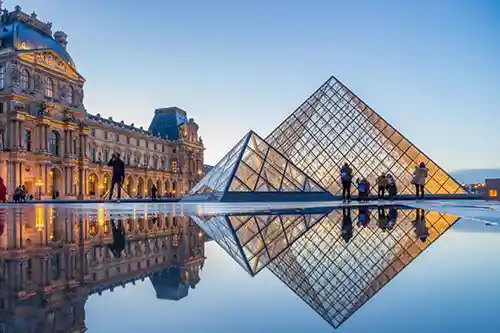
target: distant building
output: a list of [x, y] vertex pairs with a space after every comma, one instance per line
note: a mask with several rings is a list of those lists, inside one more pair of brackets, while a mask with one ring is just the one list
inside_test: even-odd
[[496, 178], [498, 179], [487, 179], [485, 183], [485, 193], [487, 200], [500, 200], [500, 179]]
[[486, 192], [485, 191], [485, 183], [476, 183], [472, 184], [467, 184], [463, 186], [470, 192], [468, 193], [479, 194]]

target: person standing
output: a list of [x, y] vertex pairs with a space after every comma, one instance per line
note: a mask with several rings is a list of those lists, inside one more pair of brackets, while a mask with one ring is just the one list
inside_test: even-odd
[[419, 166], [416, 167], [413, 176], [412, 182], [415, 186], [416, 190], [416, 199], [423, 199], [424, 197], [424, 189], [426, 181], [426, 179], [428, 175], [428, 170], [423, 162], [421, 162]]
[[350, 202], [351, 200], [351, 193], [352, 177], [353, 179], [352, 172], [353, 174], [352, 168], [347, 164], [349, 163], [345, 163], [341, 169], [340, 172], [341, 176], [342, 190], [342, 198], [344, 202]]
[[394, 178], [391, 174], [388, 174], [387, 177], [387, 191], [389, 195], [389, 200], [394, 200], [394, 199], [397, 194], [397, 187], [396, 182]]
[[152, 200], [156, 200], [157, 198], [157, 189], [155, 185], [153, 184], [152, 188], [151, 189], [151, 194]]
[[378, 198], [379, 200], [383, 200], [384, 198], [386, 187], [387, 189], [388, 180], [385, 174], [381, 174], [377, 179], [378, 189]]
[[121, 189], [123, 181], [125, 177], [125, 168], [123, 160], [121, 160], [119, 152], [115, 152], [112, 157], [108, 163], [108, 166], [112, 167], [112, 179], [109, 196], [109, 200], [111, 201], [115, 185], [116, 183], [118, 186], [118, 202], [120, 201], [121, 195]]
[[6, 186], [2, 177], [0, 177], [0, 201], [4, 203], [6, 202], [7, 190]]

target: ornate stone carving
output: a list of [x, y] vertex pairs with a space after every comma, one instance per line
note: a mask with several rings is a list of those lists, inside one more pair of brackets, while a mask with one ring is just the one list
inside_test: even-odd
[[45, 116], [49, 114], [49, 112], [47, 104], [44, 102], [40, 104], [40, 107], [37, 113], [37, 116]]
[[75, 97], [75, 102], [78, 107], [83, 106], [83, 102], [84, 94], [83, 89], [80, 87], [79, 87], [75, 89], [75, 94], [74, 99]]
[[17, 67], [13, 67], [11, 71], [11, 81], [14, 85], [15, 84], [19, 83], [20, 77], [20, 71]]
[[68, 109], [64, 109], [63, 114], [63, 121], [68, 122], [74, 122], [75, 120], [75, 118], [72, 112]]
[[37, 74], [36, 74], [34, 78], [34, 89], [38, 91], [42, 91], [43, 87], [43, 79], [41, 75]]
[[58, 86], [59, 93], [59, 98], [66, 101], [69, 93], [69, 88], [67, 84], [61, 83]]

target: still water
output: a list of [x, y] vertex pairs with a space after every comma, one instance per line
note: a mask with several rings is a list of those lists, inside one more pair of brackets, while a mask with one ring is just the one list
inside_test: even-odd
[[499, 310], [500, 300], [500, 228], [462, 219], [454, 215], [399, 207], [370, 207], [335, 210], [322, 208], [212, 215], [181, 216], [170, 213], [122, 213], [114, 216], [102, 209], [87, 215], [81, 210], [30, 206], [23, 209], [0, 209], [1, 291], [0, 332], [80, 332], [86, 329], [90, 332], [163, 332], [173, 330], [185, 332], [305, 332], [471, 332], [498, 332], [500, 328]]

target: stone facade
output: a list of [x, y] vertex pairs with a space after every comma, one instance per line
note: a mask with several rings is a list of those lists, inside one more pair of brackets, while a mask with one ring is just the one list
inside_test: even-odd
[[[64, 209], [56, 211], [50, 208], [33, 207], [13, 212], [0, 207], [0, 332], [85, 332], [85, 304], [89, 296], [104, 293], [149, 278], [158, 298], [175, 301], [188, 296], [189, 288], [193, 289], [200, 281], [199, 274], [205, 264], [204, 249], [205, 235], [189, 217], [174, 217], [161, 214], [154, 216], [128, 216], [111, 221], [104, 210], [97, 210], [97, 216], [78, 216]], [[113, 224], [122, 223], [125, 235], [124, 249], [118, 258], [110, 249], [114, 241]]]
[[174, 125], [179, 134], [175, 139], [130, 125], [88, 113], [84, 105], [84, 78], [77, 72], [76, 67], [66, 49], [68, 43], [66, 34], [58, 30], [52, 36], [52, 24], [40, 21], [35, 13], [27, 15], [18, 5], [12, 13], [3, 8], [0, 20], [3, 30], [0, 34], [0, 175], [7, 184], [8, 194], [12, 194], [16, 186], [24, 185], [35, 198], [49, 199], [55, 196], [62, 199], [81, 198], [100, 198], [107, 192], [111, 178], [111, 171], [106, 162], [113, 152], [120, 152], [126, 164], [126, 176], [124, 188], [132, 197], [143, 197], [148, 195], [153, 184], [157, 186], [160, 195], [171, 194], [175, 196], [184, 194], [201, 179], [204, 172], [203, 163], [203, 143], [198, 134], [198, 126], [193, 119], [186, 119]]

